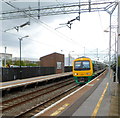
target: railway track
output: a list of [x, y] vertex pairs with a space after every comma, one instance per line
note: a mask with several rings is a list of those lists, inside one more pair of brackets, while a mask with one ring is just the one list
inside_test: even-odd
[[[68, 79], [64, 81], [61, 81], [49, 86], [42, 89], [41, 89], [34, 91], [28, 93], [11, 99], [3, 101], [2, 104], [2, 108], [3, 116], [10, 116], [11, 113], [13, 118], [13, 116], [16, 117], [20, 117], [26, 115], [24, 114], [29, 114], [29, 116], [31, 116], [29, 112], [33, 110], [33, 109], [37, 109], [37, 107], [42, 106], [41, 110], [45, 109], [42, 107], [47, 105], [44, 104], [51, 104], [51, 102], [49, 101], [53, 100], [55, 102], [54, 100], [57, 98], [61, 98], [59, 97], [64, 94], [68, 91], [69, 91], [74, 88], [73, 86], [75, 86], [74, 80], [71, 78], [72, 79]], [[70, 88], [71, 88], [71, 89], [67, 89]]]
[[59, 100], [65, 96], [69, 94], [75, 90], [80, 86], [78, 85], [74, 85], [74, 86], [68, 89], [61, 93], [59, 93], [59, 94], [54, 96], [47, 100], [42, 103], [41, 103], [30, 109], [29, 109], [25, 112], [23, 112], [19, 114], [16, 116], [15, 117], [15, 118], [28, 117], [33, 117], [33, 116], [46, 108]]

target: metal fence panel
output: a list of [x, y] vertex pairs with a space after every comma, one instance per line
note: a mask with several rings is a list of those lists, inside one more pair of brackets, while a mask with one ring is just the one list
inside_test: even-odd
[[22, 79], [34, 77], [45, 75], [51, 74], [55, 74], [55, 68], [53, 67], [23, 67], [21, 68], [18, 67], [14, 68], [1, 68], [2, 74], [2, 79], [0, 81], [5, 82], [6, 81], [10, 81], [18, 79]]
[[71, 72], [72, 70], [72, 66], [67, 66], [64, 68], [64, 72]]
[[[20, 67], [22, 68], [17, 67], [13, 67], [11, 68], [0, 68], [2, 70], [0, 70], [1, 72], [0, 81], [3, 82], [15, 80], [20, 79], [22, 79], [34, 77], [48, 75], [57, 73], [56, 72], [56, 68], [54, 67]], [[72, 67], [65, 67], [65, 72], [69, 72], [72, 71]]]

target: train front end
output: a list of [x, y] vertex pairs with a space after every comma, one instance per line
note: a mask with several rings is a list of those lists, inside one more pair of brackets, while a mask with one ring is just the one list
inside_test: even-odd
[[90, 58], [82, 57], [81, 58], [75, 59], [73, 62], [73, 75], [76, 83], [79, 84], [84, 84], [89, 82], [90, 81], [91, 81], [93, 73], [93, 69], [92, 60]]

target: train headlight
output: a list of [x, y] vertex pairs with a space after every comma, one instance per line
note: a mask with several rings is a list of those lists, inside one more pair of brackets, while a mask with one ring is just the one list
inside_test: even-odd
[[90, 73], [86, 73], [86, 75], [90, 75]]
[[73, 74], [76, 75], [78, 75], [78, 73]]

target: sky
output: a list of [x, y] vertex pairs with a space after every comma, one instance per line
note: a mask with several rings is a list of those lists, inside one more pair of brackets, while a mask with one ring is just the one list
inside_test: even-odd
[[[6, 45], [7, 49], [7, 53], [13, 54], [13, 57], [19, 57], [19, 38], [29, 35], [29, 37], [22, 40], [22, 57], [31, 58], [35, 58], [39, 59], [41, 57], [54, 52], [65, 54], [66, 58], [67, 57], [69, 53], [72, 57], [76, 58], [79, 56], [83, 56], [85, 53], [85, 56], [91, 57], [95, 59], [97, 58], [97, 49], [98, 51], [98, 55], [100, 59], [100, 60], [107, 59], [109, 58], [105, 55], [108, 54], [109, 42], [109, 33], [105, 33], [104, 30], [109, 30], [109, 14], [106, 12], [97, 12], [93, 13], [82, 13], [80, 16], [80, 21], [77, 20], [73, 22], [71, 29], [64, 25], [59, 25], [66, 23], [70, 20], [74, 19], [79, 15], [77, 14], [69, 14], [65, 15], [49, 16], [41, 17], [40, 20], [36, 20], [30, 19], [30, 25], [22, 28], [20, 28], [18, 32], [14, 29], [10, 29], [19, 25], [23, 24], [29, 20], [29, 18], [24, 19], [18, 18], [20, 19], [4, 20], [2, 22], [2, 27], [1, 31], [2, 35], [1, 40], [2, 38], [2, 44], [0, 47], [0, 53], [3, 53], [5, 49], [4, 48]], [[14, 5], [19, 8], [24, 8], [29, 7], [29, 5], [32, 7], [37, 5], [37, 2], [32, 3], [27, 0], [26, 4], [22, 4], [26, 2], [24, 2], [14, 3], [14, 0], [11, 0]], [[2, 10], [4, 11], [11, 10], [15, 10], [3, 2], [2, 5]], [[54, 0], [53, 3], [48, 0], [46, 1], [50, 4], [59, 4], [65, 0]], [[112, 17], [112, 25], [116, 25], [116, 12], [115, 12]], [[112, 48], [114, 48], [114, 34], [112, 34]], [[45, 1], [41, 4], [45, 5]], [[114, 49], [112, 49], [113, 54], [114, 53]], [[114, 28], [113, 31], [115, 30]]]

